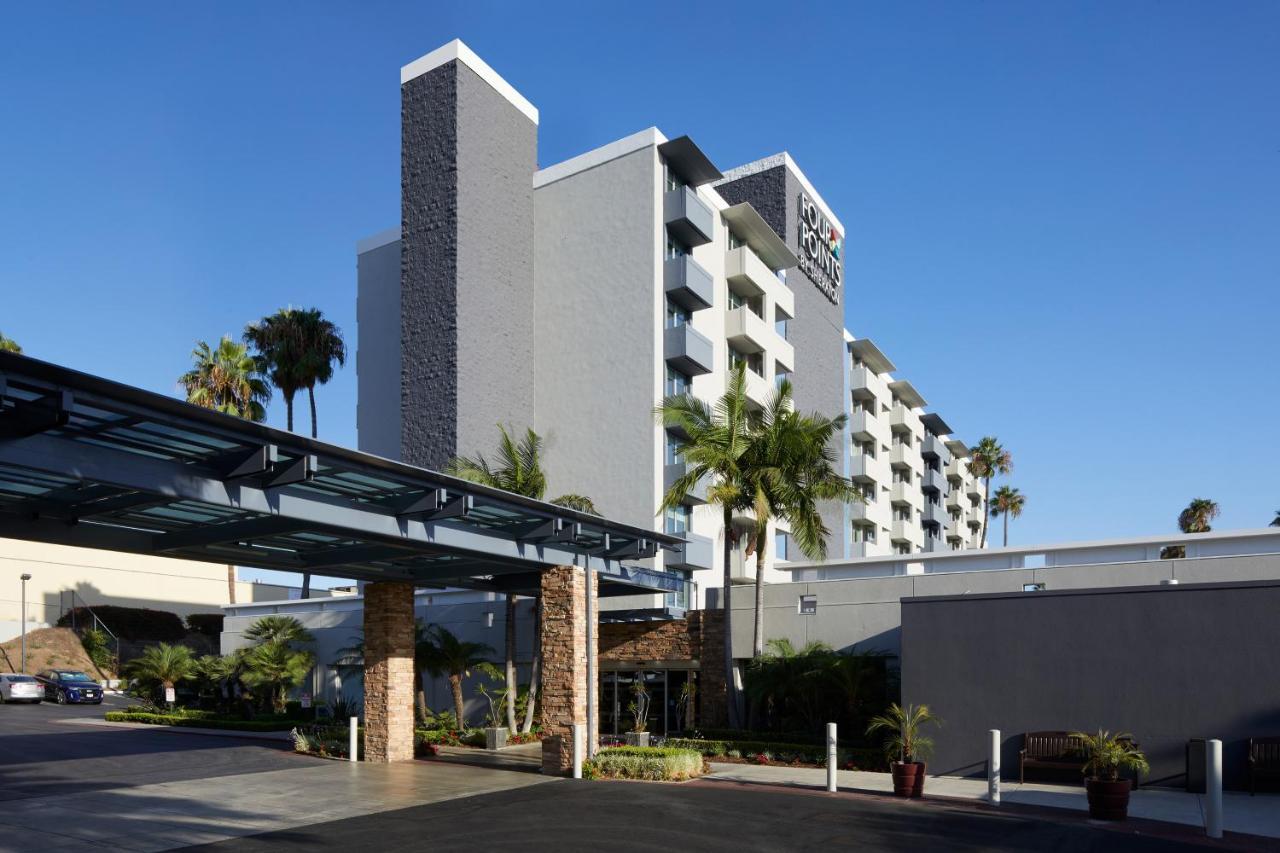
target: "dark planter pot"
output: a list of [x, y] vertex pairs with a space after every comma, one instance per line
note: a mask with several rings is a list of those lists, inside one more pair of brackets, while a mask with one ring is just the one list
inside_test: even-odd
[[1109, 781], [1105, 780], [1087, 779], [1086, 786], [1090, 817], [1099, 820], [1117, 821], [1125, 820], [1132, 786], [1130, 780]]
[[895, 796], [907, 798], [920, 798], [923, 794], [926, 766], [924, 762], [892, 762], [891, 771]]

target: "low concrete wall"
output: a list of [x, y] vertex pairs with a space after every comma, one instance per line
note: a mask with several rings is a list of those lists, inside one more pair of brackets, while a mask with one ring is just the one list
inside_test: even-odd
[[1016, 778], [1023, 732], [1041, 730], [1107, 730], [1133, 733], [1153, 767], [1147, 782], [1166, 785], [1184, 785], [1184, 750], [1190, 738], [1219, 738], [1223, 741], [1225, 784], [1236, 789], [1246, 784], [1246, 738], [1280, 735], [1280, 679], [1276, 679], [1276, 650], [1280, 648], [1280, 581], [1270, 581], [1056, 591], [909, 599], [902, 602], [902, 701], [928, 704], [946, 723], [937, 733], [931, 773], [984, 775], [988, 729], [999, 728], [1003, 734], [1002, 764], [1006, 778]]

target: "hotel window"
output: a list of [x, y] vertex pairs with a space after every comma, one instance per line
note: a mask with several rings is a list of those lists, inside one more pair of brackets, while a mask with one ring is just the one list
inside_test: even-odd
[[774, 550], [774, 556], [776, 561], [789, 561], [789, 537], [787, 533], [779, 531], [775, 533]]
[[910, 484], [912, 481], [912, 473], [910, 469], [902, 468], [894, 468], [892, 475], [892, 482], [897, 483]]
[[876, 542], [876, 530], [873, 526], [854, 525], [852, 529], [852, 537], [854, 542], [872, 543]]
[[667, 192], [674, 191], [685, 187], [685, 182], [671, 169], [669, 165], [664, 163], [664, 184]]
[[690, 322], [691, 316], [690, 312], [669, 300], [666, 303], [666, 328], [674, 328], [685, 325]]
[[668, 235], [667, 239], [665, 259], [674, 259], [686, 256], [689, 252], [688, 247], [676, 239]]
[[775, 306], [775, 330], [779, 336], [785, 340], [788, 340], [790, 316], [785, 313], [782, 309]]
[[665, 396], [678, 396], [690, 393], [691, 387], [691, 378], [685, 374], [669, 366], [666, 370]]
[[774, 380], [775, 388], [781, 388], [781, 385], [784, 380], [791, 382], [794, 386], [793, 374], [783, 369], [780, 365], [775, 363], [776, 368], [775, 371]]
[[672, 535], [683, 535], [689, 532], [691, 517], [691, 508], [685, 505], [681, 505], [665, 510], [665, 532]]
[[894, 516], [896, 520], [907, 522], [912, 521], [912, 511], [910, 507], [898, 507], [894, 509]]
[[738, 238], [731, 229], [728, 233], [728, 250], [731, 251], [744, 245], [743, 241]]
[[729, 350], [730, 369], [736, 369], [739, 364], [745, 365], [746, 369], [758, 376], [763, 377], [763, 357], [761, 353], [743, 353], [730, 345]]
[[899, 555], [907, 555], [911, 553], [911, 546], [907, 543], [900, 543], [896, 546], [896, 550]]
[[672, 465], [681, 463], [680, 455], [683, 445], [682, 441], [676, 436], [670, 432], [667, 432], [665, 446], [665, 465]]

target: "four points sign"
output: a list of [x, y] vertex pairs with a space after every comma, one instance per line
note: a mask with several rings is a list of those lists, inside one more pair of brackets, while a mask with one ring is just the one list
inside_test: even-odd
[[843, 241], [840, 234], [806, 194], [802, 192], [799, 196], [799, 269], [811, 279], [834, 305], [839, 303], [842, 280], [842, 255]]

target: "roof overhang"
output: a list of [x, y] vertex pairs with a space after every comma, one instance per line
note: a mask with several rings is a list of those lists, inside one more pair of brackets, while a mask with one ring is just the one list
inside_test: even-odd
[[927, 404], [925, 400], [907, 380], [898, 380], [888, 384], [890, 389], [902, 402], [911, 407], [916, 408], [924, 407]]
[[689, 136], [685, 135], [657, 145], [658, 150], [667, 163], [688, 185], [696, 187], [719, 180], [723, 177], [720, 171], [693, 141]]
[[897, 368], [870, 339], [854, 339], [849, 345], [849, 350], [877, 373], [888, 373], [893, 371]]
[[767, 266], [774, 270], [787, 269], [799, 265], [799, 260], [781, 238], [750, 203], [743, 202], [727, 208], [720, 213], [732, 231], [754, 251]]
[[634, 590], [677, 591], [682, 576], [625, 564], [680, 545], [680, 538], [586, 514], [196, 407], [174, 399], [15, 354], [0, 353], [0, 537], [288, 571], [309, 572], [368, 581], [408, 581], [424, 587], [457, 587], [524, 593], [537, 591], [541, 570], [556, 565], [587, 566], [599, 572], [602, 585]]
[[922, 414], [921, 419], [923, 425], [936, 436], [940, 436], [949, 435], [952, 431], [948, 424], [936, 413], [931, 413]]
[[970, 453], [969, 447], [963, 441], [952, 438], [945, 443], [947, 447], [954, 457], [959, 458], [969, 457]]

